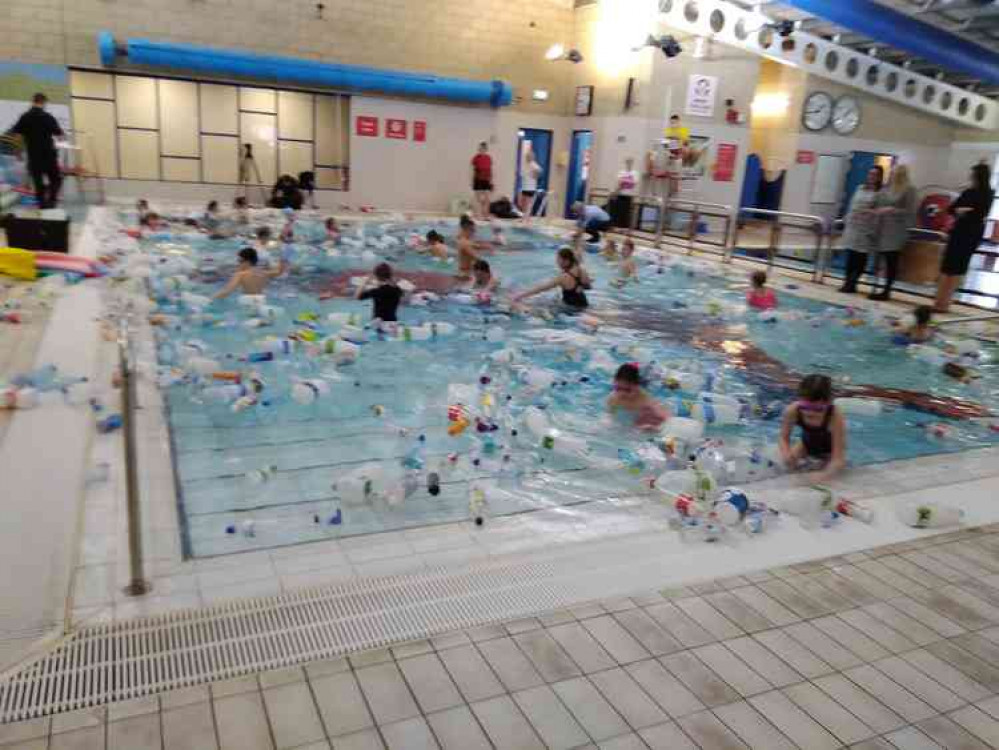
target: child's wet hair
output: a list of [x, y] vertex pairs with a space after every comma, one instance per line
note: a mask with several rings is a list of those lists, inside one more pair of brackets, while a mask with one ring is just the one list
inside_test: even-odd
[[822, 402], [831, 402], [833, 399], [833, 392], [832, 381], [828, 376], [819, 374], [811, 374], [804, 377], [799, 385], [798, 392], [799, 397], [807, 401]]
[[933, 312], [933, 307], [926, 305], [916, 307], [913, 311], [913, 315], [918, 326], [925, 326], [929, 324], [932, 318]]
[[485, 273], [491, 273], [491, 268], [489, 263], [485, 260], [479, 259], [474, 262], [472, 270]]
[[435, 230], [430, 230], [426, 236], [426, 241], [429, 243], [438, 243], [443, 242], [443, 236]]
[[642, 385], [642, 379], [639, 367], [634, 363], [625, 363], [619, 367], [615, 375], [614, 380], [629, 383], [636, 385]]
[[570, 268], [572, 268], [578, 265], [578, 261], [571, 247], [561, 247], [558, 252], [558, 260], [567, 262]]
[[239, 251], [238, 256], [240, 260], [248, 263], [254, 266], [258, 265], [258, 255], [256, 250], [251, 247], [244, 247]]
[[267, 240], [271, 238], [272, 234], [271, 229], [265, 226], [261, 226], [256, 231], [256, 237], [260, 240]]
[[767, 274], [763, 271], [754, 271], [751, 276], [751, 282], [754, 288], [763, 288], [767, 282]]
[[393, 273], [392, 267], [387, 263], [383, 262], [374, 267], [374, 275], [377, 280], [385, 282], [392, 279]]

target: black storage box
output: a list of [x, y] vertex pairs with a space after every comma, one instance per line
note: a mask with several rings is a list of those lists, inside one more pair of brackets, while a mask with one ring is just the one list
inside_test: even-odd
[[69, 253], [69, 234], [70, 220], [34, 218], [24, 218], [11, 215], [7, 217], [4, 223], [7, 236], [7, 243], [10, 247], [29, 250]]

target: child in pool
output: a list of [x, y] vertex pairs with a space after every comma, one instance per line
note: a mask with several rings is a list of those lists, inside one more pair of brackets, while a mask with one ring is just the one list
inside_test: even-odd
[[493, 238], [492, 243], [494, 247], [505, 247], [508, 243], [502, 226], [494, 222], [491, 226]]
[[911, 343], [924, 343], [933, 337], [934, 331], [931, 325], [933, 310], [931, 306], [917, 306], [913, 311], [914, 320], [914, 324], [906, 330], [906, 335]]
[[218, 201], [212, 200], [207, 205], [206, 210], [201, 220], [200, 224], [205, 231], [210, 234], [216, 234], [221, 226], [222, 220], [219, 209]]
[[[817, 462], [822, 465], [822, 470], [815, 481], [822, 482], [827, 481], [843, 470], [846, 464], [846, 424], [842, 415], [835, 407], [833, 401], [832, 382], [828, 376], [813, 374], [807, 376], [801, 381], [798, 391], [799, 399], [786, 408], [784, 413], [779, 438], [780, 453], [789, 471], [801, 468], [803, 464]], [[801, 428], [801, 441], [792, 444], [792, 437], [795, 427]]]
[[601, 253], [605, 260], [610, 261], [614, 261], [618, 260], [618, 248], [616, 240], [609, 238], [607, 238]]
[[264, 293], [271, 279], [276, 278], [284, 274], [287, 267], [285, 261], [281, 260], [276, 268], [260, 268], [257, 251], [251, 247], [245, 247], [239, 251], [239, 267], [225, 287], [214, 295], [212, 299], [223, 299], [236, 292], [246, 295], [259, 295]]
[[448, 248], [442, 235], [435, 230], [430, 230], [426, 236], [425, 247], [424, 251], [428, 253], [437, 260], [447, 260], [449, 256]]
[[233, 207], [235, 212], [235, 220], [238, 225], [245, 226], [250, 223], [249, 212], [247, 201], [245, 197], [239, 196], [234, 199]]
[[280, 238], [282, 243], [293, 243], [295, 240], [295, 225], [296, 217], [294, 209], [290, 208], [286, 208], [282, 210], [285, 217], [285, 224], [281, 231]]
[[591, 288], [592, 282], [589, 275], [580, 263], [571, 247], [563, 247], [558, 251], [556, 259], [559, 275], [546, 282], [537, 285], [513, 297], [512, 302], [515, 304], [527, 298], [549, 290], [561, 289], [563, 304], [575, 310], [582, 310], [588, 307], [588, 300], [584, 291]]
[[607, 401], [607, 406], [611, 413], [626, 412], [634, 418], [634, 426], [640, 430], [658, 431], [671, 415], [669, 409], [657, 401], [643, 388], [639, 366], [634, 363], [627, 363], [620, 366], [614, 378], [614, 391]]
[[136, 204], [136, 208], [138, 221], [138, 225], [142, 227], [146, 226], [148, 217], [151, 213], [149, 204], [146, 199], [139, 199]]
[[621, 259], [619, 265], [619, 274], [614, 283], [619, 288], [630, 282], [638, 282], [637, 267], [634, 258], [635, 247], [634, 242], [630, 239], [626, 239], [623, 244], [621, 250]]
[[779, 305], [775, 291], [771, 288], [767, 287], [767, 274], [763, 271], [756, 271], [750, 276], [751, 284], [751, 289], [747, 291], [746, 300], [749, 307], [759, 311], [765, 311], [774, 309]]
[[501, 281], [492, 273], [490, 265], [487, 261], [480, 259], [473, 264], [473, 281], [470, 287], [470, 292], [476, 299], [476, 301], [482, 304], [489, 304]]
[[373, 311], [372, 318], [386, 322], [396, 322], [398, 307], [404, 295], [402, 290], [394, 281], [392, 267], [387, 263], [379, 263], [374, 269], [371, 277], [370, 275], [357, 290], [356, 299], [361, 300], [371, 299], [373, 303]]
[[474, 221], [466, 215], [461, 217], [459, 233], [457, 239], [458, 261], [458, 269], [457, 278], [465, 280], [470, 279], [473, 265], [480, 257], [476, 251], [475, 236], [476, 225]]
[[341, 235], [341, 231], [335, 217], [328, 217], [325, 222], [325, 227], [326, 241], [335, 244], [339, 243]]

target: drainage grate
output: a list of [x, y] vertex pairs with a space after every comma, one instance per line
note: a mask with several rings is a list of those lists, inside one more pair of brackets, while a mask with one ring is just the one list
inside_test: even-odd
[[186, 686], [309, 661], [550, 610], [578, 601], [580, 592], [551, 561], [532, 564], [487, 566], [456, 573], [442, 569], [421, 574], [371, 579], [266, 598], [240, 600], [207, 609], [190, 610], [86, 628], [72, 634], [52, 652], [0, 683], [0, 724], [132, 698]]

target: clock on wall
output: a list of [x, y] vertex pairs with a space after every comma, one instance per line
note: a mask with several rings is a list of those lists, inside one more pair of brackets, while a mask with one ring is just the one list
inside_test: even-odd
[[832, 96], [825, 92], [818, 91], [809, 95], [805, 102], [802, 115], [802, 123], [809, 131], [820, 131], [826, 128], [832, 119], [834, 103]]
[[576, 88], [575, 109], [575, 115], [580, 116], [591, 116], [592, 110], [594, 86], [579, 86]]
[[861, 122], [861, 110], [859, 101], [855, 98], [851, 96], [842, 96], [836, 102], [833, 109], [832, 120], [833, 129], [840, 135], [848, 135], [856, 131]]

